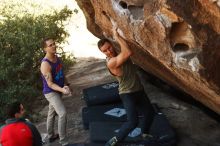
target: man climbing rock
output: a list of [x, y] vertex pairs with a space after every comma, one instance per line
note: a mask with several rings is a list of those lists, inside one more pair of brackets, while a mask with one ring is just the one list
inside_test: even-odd
[[107, 66], [111, 74], [116, 77], [119, 83], [119, 91], [120, 97], [126, 110], [127, 116], [127, 121], [121, 127], [118, 133], [105, 144], [105, 146], [115, 146], [119, 142], [123, 141], [130, 132], [137, 127], [139, 121], [137, 108], [141, 109], [143, 116], [143, 124], [141, 128], [142, 130], [142, 134], [143, 138], [149, 137], [149, 129], [153, 120], [154, 113], [153, 108], [147, 96], [144, 91], [144, 90], [136, 73], [136, 67], [130, 59], [132, 52], [129, 47], [125, 40], [118, 34], [117, 29], [114, 29], [113, 32], [115, 40], [120, 44], [121, 52], [117, 54], [111, 42], [107, 39], [101, 39], [98, 43], [98, 47], [102, 53], [106, 54]]

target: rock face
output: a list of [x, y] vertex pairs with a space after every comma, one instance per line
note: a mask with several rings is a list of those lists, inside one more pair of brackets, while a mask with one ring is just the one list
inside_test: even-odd
[[220, 63], [220, 0], [133, 0], [76, 0], [81, 9], [82, 9], [87, 20], [87, 27], [94, 35], [100, 38], [106, 37], [113, 41], [112, 34], [112, 29], [118, 26], [118, 32], [127, 42], [134, 53], [132, 60], [138, 65], [148, 72], [153, 74], [170, 84], [176, 86], [192, 96], [199, 101], [218, 113], [220, 113], [220, 65], [217, 64]]

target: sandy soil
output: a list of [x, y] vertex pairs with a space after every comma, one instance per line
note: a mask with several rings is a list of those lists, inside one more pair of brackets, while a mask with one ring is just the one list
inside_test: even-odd
[[[220, 138], [219, 140], [220, 131], [219, 116], [195, 101], [190, 97], [174, 89], [167, 85], [162, 83], [158, 80], [150, 77], [145, 74], [141, 74], [141, 79], [145, 86], [145, 90], [152, 102], [157, 103], [161, 109], [167, 116], [167, 117], [177, 134], [178, 140], [177, 146], [220, 146]], [[89, 142], [89, 136], [88, 131], [83, 129], [82, 121], [81, 116], [81, 109], [86, 105], [82, 99], [82, 89], [100, 84], [109, 82], [114, 80], [106, 68], [105, 64], [105, 60], [101, 59], [89, 58], [78, 58], [76, 63], [73, 67], [72, 66], [67, 74], [67, 77], [74, 96], [68, 97], [64, 97], [64, 101], [68, 112], [68, 135], [70, 143], [82, 143]], [[38, 119], [37, 126], [42, 135], [46, 133], [46, 118], [48, 107], [46, 99], [42, 99], [38, 102], [36, 110]], [[55, 146], [59, 146], [58, 141], [56, 141], [49, 145]]]

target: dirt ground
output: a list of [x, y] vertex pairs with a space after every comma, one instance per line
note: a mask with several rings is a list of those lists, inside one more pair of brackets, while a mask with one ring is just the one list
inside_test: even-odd
[[[204, 107], [204, 106], [195, 101], [190, 97], [178, 91], [167, 85], [160, 82], [160, 81], [145, 74], [141, 74], [141, 78], [143, 85], [144, 83], [145, 90], [152, 102], [158, 104], [162, 111], [167, 117], [170, 123], [174, 129], [177, 135], [178, 139], [177, 146], [220, 146], [220, 125], [219, 123], [220, 119], [218, 115]], [[70, 97], [64, 97], [64, 102], [67, 109], [68, 115], [68, 125], [67, 129], [69, 141], [71, 143], [82, 143], [89, 142], [89, 136], [88, 131], [83, 129], [81, 114], [81, 111], [84, 106], [86, 106], [84, 101], [82, 99], [82, 89], [101, 84], [110, 82], [114, 80], [114, 79], [109, 73], [105, 65], [105, 60], [98, 59], [92, 58], [77, 58], [76, 64], [68, 71], [67, 75], [73, 95]], [[36, 105], [35, 112], [38, 113], [34, 115], [38, 120], [37, 124], [36, 122], [37, 127], [43, 136], [46, 134], [46, 118], [48, 107], [46, 99], [41, 98], [32, 106], [35, 107]], [[53, 142], [55, 143], [49, 144], [52, 146], [59, 146], [58, 141]]]

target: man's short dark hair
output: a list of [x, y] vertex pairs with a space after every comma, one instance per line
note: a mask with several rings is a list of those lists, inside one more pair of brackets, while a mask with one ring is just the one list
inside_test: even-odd
[[97, 44], [99, 49], [107, 42], [111, 44], [111, 43], [108, 39], [104, 38], [105, 39], [100, 39]]
[[41, 43], [41, 47], [44, 48], [48, 47], [46, 46], [47, 44], [45, 43], [49, 40], [53, 40], [53, 38], [49, 37], [47, 37], [43, 39]]
[[20, 112], [20, 109], [21, 103], [17, 101], [15, 102], [14, 102], [8, 105], [6, 110], [7, 112], [8, 119], [9, 118], [15, 118], [15, 114]]

